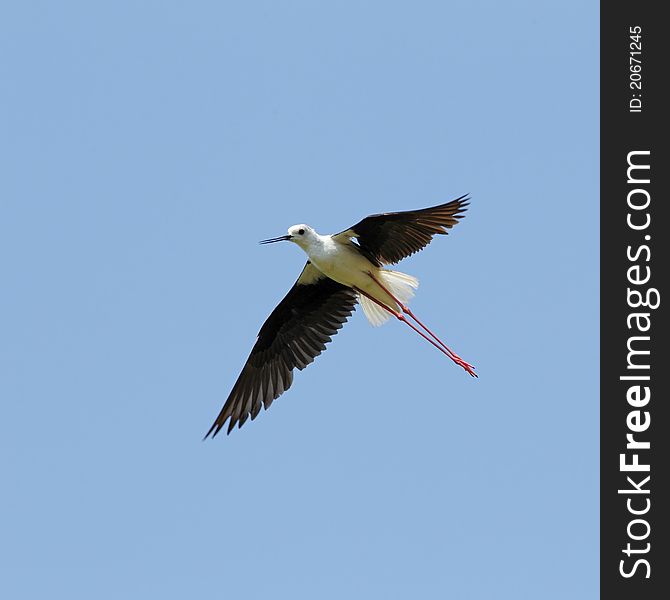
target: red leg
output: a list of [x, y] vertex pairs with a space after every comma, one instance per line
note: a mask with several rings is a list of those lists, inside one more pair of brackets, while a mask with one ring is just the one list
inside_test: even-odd
[[[477, 376], [472, 369], [473, 368], [451, 352], [448, 348], [443, 347], [427, 336], [412, 323], [406, 319], [403, 314], [392, 309], [368, 294], [357, 288], [355, 288], [357, 292], [365, 296], [398, 319], [406, 324], [426, 340], [457, 364], [461, 365], [472, 377], [477, 377]], [[471, 368], [466, 368], [464, 365]]]
[[372, 273], [368, 273], [375, 283], [398, 304], [403, 312], [408, 315], [431, 336], [438, 342], [443, 349], [443, 352], [453, 360], [457, 364], [466, 370], [471, 376], [476, 377], [478, 376], [474, 373], [474, 366], [465, 361], [448, 347], [443, 341], [418, 319], [408, 306], [398, 300]]

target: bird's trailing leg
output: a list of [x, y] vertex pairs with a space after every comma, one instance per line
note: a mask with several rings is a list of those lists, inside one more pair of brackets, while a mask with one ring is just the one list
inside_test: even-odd
[[[358, 293], [363, 295], [398, 319], [406, 324], [426, 340], [434, 346], [449, 358], [467, 370], [474, 378], [478, 376], [472, 371], [472, 367], [455, 355], [448, 349], [437, 343], [408, 320], [402, 312], [398, 312], [392, 309], [380, 301], [358, 288], [354, 288]], [[471, 368], [467, 369], [464, 364]]]
[[[368, 274], [373, 280], [388, 296], [394, 300], [401, 309], [403, 313], [407, 314], [411, 318], [432, 337], [435, 341], [429, 339], [414, 327], [409, 321], [405, 320], [405, 322], [436, 346], [438, 344], [442, 352], [447, 355], [450, 359], [469, 373], [472, 377], [478, 377], [474, 371], [474, 366], [465, 361], [448, 347], [444, 342], [419, 320], [409, 307], [396, 298], [382, 282], [370, 272]], [[390, 311], [397, 317], [394, 311]]]

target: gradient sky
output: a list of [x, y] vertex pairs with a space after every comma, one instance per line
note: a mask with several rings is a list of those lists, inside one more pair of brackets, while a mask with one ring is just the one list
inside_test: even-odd
[[[268, 598], [587, 599], [598, 595], [598, 5], [579, 2], [156, 2], [4, 2], [0, 6], [0, 440], [2, 487], [0, 498], [0, 597], [18, 599]], [[340, 231], [370, 213], [425, 207], [466, 194], [473, 196], [470, 209], [456, 229], [398, 267], [422, 280], [413, 308], [481, 374], [474, 380], [398, 322], [371, 328], [359, 310], [312, 367], [296, 374], [293, 388], [239, 431], [201, 442], [246, 359], [258, 328], [301, 271], [305, 256], [293, 245], [258, 246], [257, 240], [282, 234], [294, 223], [307, 222], [323, 233]]]

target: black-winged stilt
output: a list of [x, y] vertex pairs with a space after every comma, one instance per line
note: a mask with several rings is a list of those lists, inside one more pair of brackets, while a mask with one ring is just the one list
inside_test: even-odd
[[229, 419], [228, 434], [237, 424], [240, 428], [249, 417], [253, 420], [263, 406], [267, 409], [273, 401], [291, 386], [295, 367], [302, 370], [319, 355], [346, 321], [359, 301], [367, 318], [372, 325], [378, 326], [393, 316], [410, 327], [474, 377], [474, 367], [459, 357], [416, 317], [406, 304], [418, 286], [418, 280], [412, 276], [383, 268], [384, 264], [394, 264], [426, 247], [436, 234], [444, 234], [461, 219], [470, 199], [466, 195], [448, 203], [420, 210], [386, 213], [369, 216], [345, 231], [332, 235], [320, 235], [307, 224], [293, 225], [286, 235], [259, 242], [263, 244], [288, 240], [301, 247], [308, 256], [308, 261], [295, 284], [263, 324], [251, 353], [223, 408], [205, 437], [216, 436]]

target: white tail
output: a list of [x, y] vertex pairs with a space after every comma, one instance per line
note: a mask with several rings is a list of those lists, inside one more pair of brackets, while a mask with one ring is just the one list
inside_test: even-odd
[[[417, 278], [400, 272], [389, 270], [380, 270], [376, 275], [380, 279], [382, 284], [402, 303], [407, 304], [414, 295], [415, 290], [418, 288], [419, 282]], [[368, 298], [366, 296], [359, 294], [359, 300], [365, 315], [371, 325], [376, 327], [382, 325], [391, 317], [390, 313]], [[374, 295], [377, 297], [386, 295], [382, 290], [377, 289]], [[397, 311], [401, 309], [393, 302], [388, 306]]]

